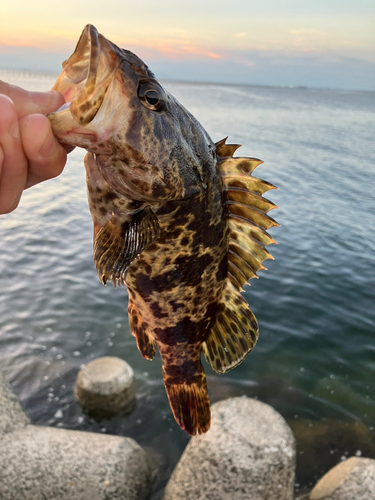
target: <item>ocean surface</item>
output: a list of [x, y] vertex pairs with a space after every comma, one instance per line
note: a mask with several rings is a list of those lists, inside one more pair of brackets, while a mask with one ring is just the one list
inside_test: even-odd
[[[280, 190], [269, 192], [269, 198], [280, 207], [271, 213], [282, 226], [270, 231], [279, 244], [269, 247], [276, 260], [266, 262], [268, 269], [246, 289], [246, 297], [260, 324], [259, 344], [241, 365], [224, 376], [215, 375], [205, 363], [211, 402], [233, 396], [247, 395], [268, 403], [281, 413], [291, 426], [297, 439], [297, 465], [296, 490], [308, 488], [332, 466], [351, 455], [375, 457], [375, 93], [365, 92], [184, 83], [168, 81], [163, 83], [200, 121], [216, 142], [229, 134], [229, 142], [244, 144], [236, 154], [261, 158], [264, 162], [255, 174], [277, 185]], [[153, 499], [160, 498], [163, 487], [189, 439], [173, 420], [164, 388], [159, 355], [153, 362], [143, 360], [128, 327], [126, 289], [100, 285], [92, 259], [92, 224], [87, 204], [82, 150], [71, 152], [64, 174], [25, 192], [18, 210], [0, 217], [0, 365], [7, 379], [35, 424], [129, 436], [137, 440], [153, 456], [158, 468]], [[131, 364], [136, 375], [137, 397], [135, 411], [107, 420], [96, 420], [85, 414], [74, 398], [73, 389], [77, 373], [84, 364], [99, 356], [119, 356]], [[47, 90], [52, 86], [54, 75], [20, 72], [0, 71], [0, 77], [29, 89]]]

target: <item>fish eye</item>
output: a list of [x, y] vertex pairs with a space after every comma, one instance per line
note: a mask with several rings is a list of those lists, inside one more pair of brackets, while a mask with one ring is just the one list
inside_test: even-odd
[[165, 107], [165, 95], [163, 90], [156, 82], [149, 81], [140, 83], [138, 90], [138, 96], [143, 105], [147, 108], [153, 111], [162, 111]]
[[154, 90], [148, 90], [145, 94], [145, 96], [144, 96], [148, 103], [153, 106], [157, 106], [157, 105], [160, 101], [159, 94]]

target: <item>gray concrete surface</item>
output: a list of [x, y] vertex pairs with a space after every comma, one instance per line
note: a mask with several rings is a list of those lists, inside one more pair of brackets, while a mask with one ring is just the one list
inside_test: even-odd
[[192, 438], [175, 469], [165, 491], [163, 500], [293, 500], [293, 493], [295, 462], [295, 444], [292, 432], [282, 417], [272, 407], [253, 399], [242, 397], [219, 402], [212, 406], [212, 428], [204, 435]]
[[99, 415], [108, 417], [117, 413], [123, 410], [127, 407], [130, 408], [130, 404], [134, 402], [135, 396], [134, 374], [130, 365], [120, 358], [114, 357], [101, 357], [90, 362], [79, 372], [76, 383], [75, 394], [82, 406], [94, 413]]
[[148, 480], [150, 473], [145, 452], [131, 439], [127, 438], [54, 428], [31, 426], [4, 436], [0, 442], [0, 500], [118, 500], [137, 500], [149, 498], [150, 486]]
[[11, 391], [4, 377], [0, 371], [0, 440], [3, 435], [24, 427], [31, 422], [23, 410], [21, 405], [15, 395]]
[[309, 500], [375, 500], [375, 459], [352, 457], [347, 460], [342, 462], [337, 465], [326, 474], [322, 478], [315, 486], [310, 494]]
[[0, 500], [148, 500], [150, 495], [151, 472], [146, 453], [133, 439], [115, 436], [31, 425], [20, 404], [11, 392], [0, 372]]

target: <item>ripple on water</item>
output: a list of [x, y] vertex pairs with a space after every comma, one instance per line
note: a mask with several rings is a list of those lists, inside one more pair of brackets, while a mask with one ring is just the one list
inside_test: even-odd
[[[296, 422], [297, 445], [306, 453], [310, 426], [326, 428], [360, 425], [349, 433], [351, 442], [339, 448], [327, 433], [319, 449], [319, 460], [324, 468], [340, 456], [363, 448], [363, 436], [367, 436], [368, 454], [372, 454], [375, 420], [374, 338], [375, 318], [374, 297], [375, 283], [373, 250], [375, 246], [374, 179], [375, 148], [371, 131], [375, 121], [375, 101], [372, 93], [323, 91], [195, 84], [170, 82], [166, 85], [198, 118], [216, 141], [230, 134], [230, 141], [245, 144], [237, 153], [261, 158], [266, 161], [255, 173], [279, 186], [268, 195], [281, 208], [271, 214], [282, 224], [271, 233], [279, 244], [270, 248], [276, 260], [267, 262], [268, 271], [246, 291], [246, 297], [260, 324], [260, 341], [246, 361], [228, 375], [221, 377], [214, 375], [206, 365], [211, 400], [216, 401], [233, 395], [256, 397], [274, 406], [290, 422]], [[172, 420], [162, 380], [160, 357], [149, 363], [139, 355], [127, 321], [127, 291], [100, 286], [92, 260], [92, 225], [87, 206], [82, 152], [74, 150], [62, 176], [25, 192], [20, 207], [13, 213], [0, 218], [0, 361], [8, 379], [35, 423], [131, 436], [163, 457], [164, 474], [159, 477], [160, 486], [172, 469], [189, 439]], [[137, 383], [137, 401], [134, 413], [99, 422], [82, 413], [73, 396], [74, 381], [79, 368], [95, 357], [114, 354], [125, 359], [134, 367]], [[51, 87], [52, 77], [21, 73], [13, 75], [15, 83], [34, 88]], [[320, 472], [307, 463], [297, 471], [298, 483], [306, 487]]]

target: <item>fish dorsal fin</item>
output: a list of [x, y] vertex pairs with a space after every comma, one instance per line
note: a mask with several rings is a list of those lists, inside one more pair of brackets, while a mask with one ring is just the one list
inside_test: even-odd
[[223, 373], [238, 365], [252, 349], [256, 343], [258, 336], [258, 329], [257, 322], [247, 303], [240, 293], [243, 289], [242, 286], [252, 278], [257, 278], [257, 271], [265, 268], [262, 263], [265, 259], [274, 259], [265, 247], [269, 244], [276, 243], [266, 230], [279, 224], [269, 216], [268, 212], [277, 206], [262, 196], [264, 192], [276, 188], [272, 184], [257, 178], [252, 175], [253, 170], [263, 161], [253, 158], [233, 158], [233, 154], [238, 145], [227, 145], [223, 139], [216, 144], [220, 170], [225, 192], [229, 223], [228, 273], [221, 301], [218, 306], [218, 312], [214, 319], [207, 339], [203, 346], [206, 359], [217, 373]]
[[263, 162], [255, 158], [235, 158], [231, 155], [223, 157], [224, 153], [230, 150], [232, 145], [225, 144], [226, 138], [216, 144], [220, 163], [219, 165], [226, 195], [226, 202], [229, 218], [229, 242], [228, 265], [228, 278], [237, 289], [242, 291], [242, 287], [249, 279], [257, 277], [256, 273], [260, 269], [265, 269], [262, 262], [267, 259], [273, 259], [272, 255], [264, 248], [268, 245], [275, 242], [267, 232], [268, 229], [279, 224], [267, 213], [277, 206], [261, 195], [267, 191], [277, 187], [252, 175], [255, 168]]
[[227, 137], [221, 140], [216, 143], [215, 144], [216, 148], [216, 152], [221, 158], [225, 158], [233, 156], [234, 152], [242, 145], [234, 144], [226, 144]]
[[203, 350], [206, 360], [211, 366], [213, 370], [219, 373], [224, 373], [238, 365], [254, 347], [258, 338], [258, 325], [255, 317], [249, 308], [247, 302], [235, 288], [230, 280], [226, 280], [226, 287], [223, 292], [222, 299], [218, 306], [218, 312], [213, 321], [208, 338], [203, 344]]
[[114, 287], [124, 285], [126, 273], [129, 266], [133, 260], [153, 243], [160, 236], [160, 229], [157, 217], [149, 206], [131, 215], [127, 214], [122, 215], [114, 214], [108, 223], [97, 233], [94, 244], [94, 260], [100, 280], [105, 285], [107, 281], [111, 281]]

